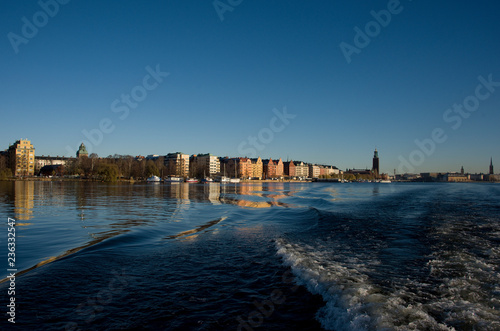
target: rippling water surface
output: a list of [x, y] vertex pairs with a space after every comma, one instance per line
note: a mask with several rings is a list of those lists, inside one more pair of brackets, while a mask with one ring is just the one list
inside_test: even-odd
[[[488, 184], [269, 183], [257, 184], [111, 184], [79, 182], [19, 182], [0, 182], [0, 211], [5, 225], [8, 216], [16, 219], [16, 325], [8, 324], [6, 314], [0, 322], [0, 329], [73, 330], [143, 329], [148, 330], [319, 330], [500, 330], [500, 184]], [[7, 242], [4, 234], [0, 242], [5, 261], [0, 271], [2, 280], [7, 276]], [[8, 281], [0, 284], [3, 307], [8, 303]]]

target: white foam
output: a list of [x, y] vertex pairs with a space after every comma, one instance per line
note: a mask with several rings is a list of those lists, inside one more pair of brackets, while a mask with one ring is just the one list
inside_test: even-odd
[[327, 304], [317, 313], [317, 318], [326, 330], [398, 330], [419, 329], [450, 330], [454, 329], [437, 322], [433, 317], [428, 314], [424, 305], [409, 302], [410, 293], [403, 289], [389, 291], [380, 288], [373, 283], [367, 275], [370, 270], [368, 266], [357, 259], [351, 259], [349, 263], [335, 256], [334, 252], [323, 246], [317, 247], [289, 243], [284, 239], [278, 239], [276, 243], [279, 255], [283, 258], [285, 265], [290, 266], [297, 278], [297, 282], [306, 287], [311, 293], [321, 295]]

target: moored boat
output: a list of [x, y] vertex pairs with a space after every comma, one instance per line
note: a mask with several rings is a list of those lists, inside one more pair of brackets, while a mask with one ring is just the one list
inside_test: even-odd
[[198, 179], [194, 178], [187, 178], [186, 181], [186, 183], [198, 183], [199, 181]]
[[152, 176], [148, 178], [147, 177], [147, 182], [160, 182], [161, 180], [161, 178], [157, 176], [154, 175]]
[[184, 181], [183, 178], [179, 177], [175, 177], [171, 176], [173, 177], [169, 177], [164, 180], [165, 182], [172, 183], [180, 183]]

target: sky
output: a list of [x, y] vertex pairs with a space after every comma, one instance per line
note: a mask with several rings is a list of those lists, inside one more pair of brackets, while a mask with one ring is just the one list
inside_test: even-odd
[[488, 172], [490, 159], [500, 170], [500, 23], [498, 16], [500, 5], [497, 1], [314, 1], [214, 0], [196, 1], [122, 1], [43, 0], [39, 1], [2, 1], [0, 13], [1, 130], [0, 149], [6, 149], [18, 139], [30, 139], [38, 155], [73, 156], [82, 141], [89, 151], [103, 157], [114, 154], [143, 155], [179, 152], [190, 154], [211, 153], [217, 156], [279, 158], [334, 165], [340, 168], [371, 168], [374, 149], [379, 151], [381, 172], [390, 173], [444, 171]]

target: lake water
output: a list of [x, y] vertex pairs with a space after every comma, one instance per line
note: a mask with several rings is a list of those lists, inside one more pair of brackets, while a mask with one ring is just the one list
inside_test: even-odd
[[[4, 223], [0, 244], [4, 259], [1, 278], [7, 277], [7, 217], [16, 219], [15, 325], [7, 321], [8, 315], [2, 314], [0, 329], [39, 330], [99, 330], [122, 329], [165, 330], [407, 330], [500, 330], [500, 184], [366, 183], [335, 184], [331, 183], [191, 184], [113, 184], [82, 182], [0, 182], [0, 214]], [[9, 281], [0, 284], [3, 311], [7, 312]]]

